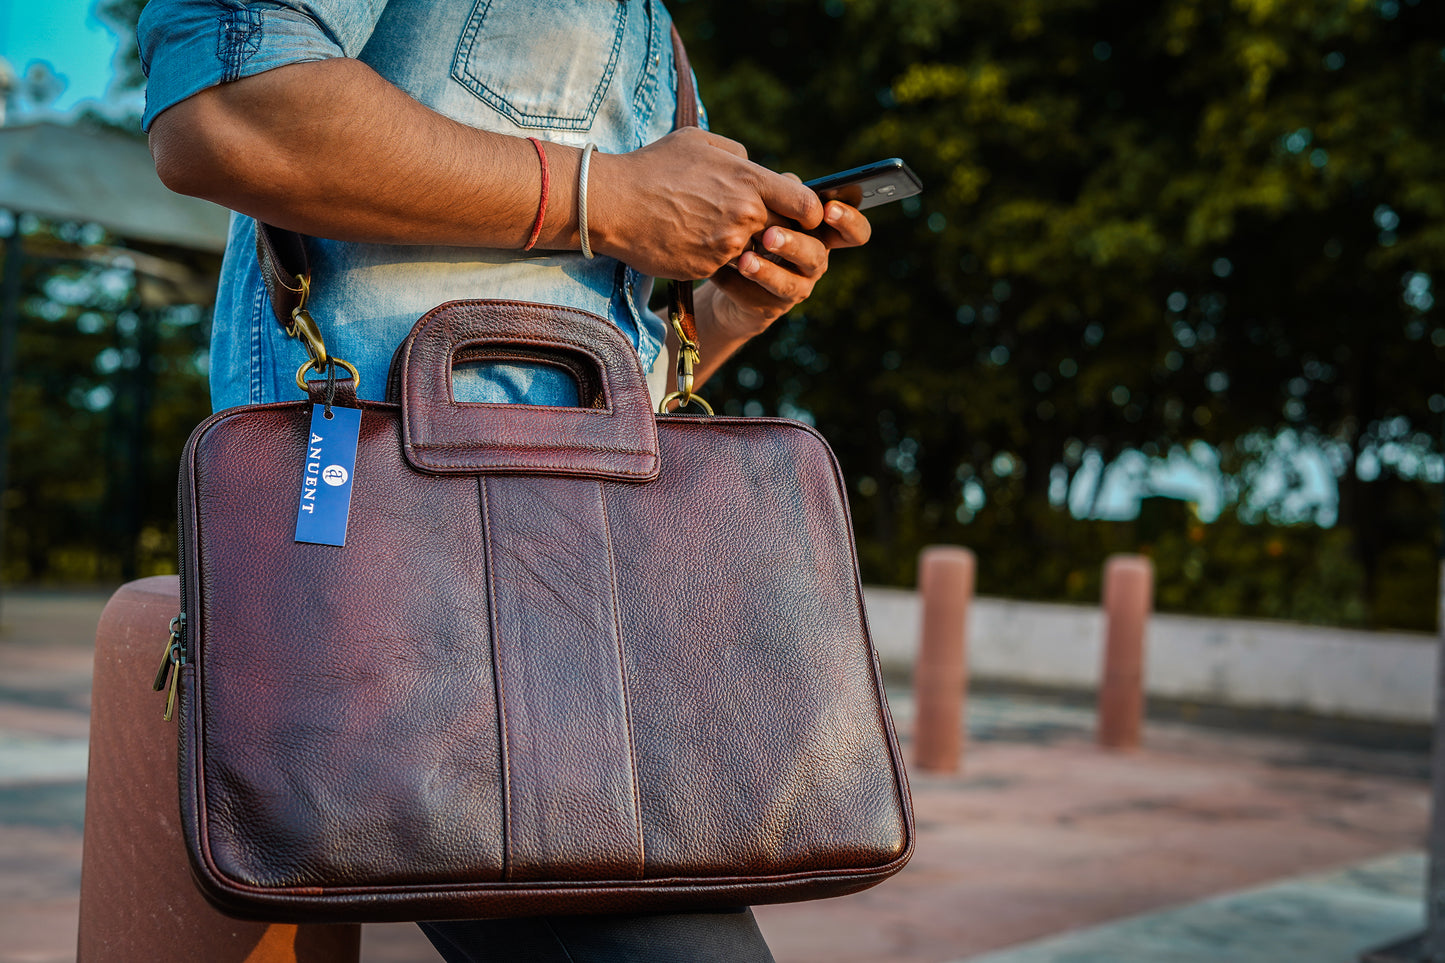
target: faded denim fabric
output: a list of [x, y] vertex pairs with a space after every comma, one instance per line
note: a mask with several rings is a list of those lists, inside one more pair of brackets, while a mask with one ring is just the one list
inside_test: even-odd
[[[660, 0], [304, 0], [246, 3], [241, 0], [150, 0], [137, 27], [141, 56], [148, 78], [145, 128], [160, 112], [201, 89], [292, 63], [346, 56], [359, 59], [423, 104], [472, 127], [578, 147], [592, 140], [604, 153], [630, 152], [665, 135], [673, 127], [676, 84], [668, 14]], [[492, 297], [568, 305], [610, 318], [633, 340], [646, 370], [663, 348], [664, 324], [645, 308], [653, 280], [610, 258], [585, 259], [578, 253], [538, 253], [436, 246], [376, 245], [309, 239], [313, 276], [311, 310], [333, 354], [358, 366], [363, 397], [381, 398], [392, 353], [422, 314], [447, 299]], [[211, 386], [213, 407], [300, 398], [294, 374], [307, 356], [300, 342], [285, 336], [271, 312], [254, 254], [254, 224], [248, 217], [233, 216], [217, 301], [211, 351]], [[576, 404], [575, 384], [556, 368], [519, 364], [457, 370], [453, 388], [458, 400]]]

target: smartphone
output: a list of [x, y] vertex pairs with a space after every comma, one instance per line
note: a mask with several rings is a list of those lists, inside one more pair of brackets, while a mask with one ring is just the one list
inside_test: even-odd
[[804, 182], [804, 185], [814, 190], [823, 201], [837, 200], [862, 210], [919, 194], [922, 189], [921, 181], [902, 159], [890, 158]]

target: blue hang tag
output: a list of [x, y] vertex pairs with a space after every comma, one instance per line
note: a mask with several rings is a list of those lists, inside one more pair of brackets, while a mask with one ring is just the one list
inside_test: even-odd
[[334, 406], [327, 412], [325, 405], [313, 405], [309, 437], [303, 471], [294, 541], [337, 546], [345, 546], [361, 415], [361, 410]]

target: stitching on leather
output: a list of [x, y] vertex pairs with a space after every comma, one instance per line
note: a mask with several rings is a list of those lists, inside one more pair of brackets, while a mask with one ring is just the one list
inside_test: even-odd
[[[179, 509], [185, 511], [188, 522], [185, 533], [178, 531], [178, 538], [184, 537], [190, 563], [197, 569], [189, 584], [191, 591], [180, 597], [182, 609], [193, 613], [196, 628], [190, 634], [191, 699], [183, 701], [178, 708], [190, 751], [183, 744], [178, 750], [178, 759], [188, 763], [188, 781], [192, 791], [191, 803], [194, 813], [194, 826], [192, 830], [204, 857], [205, 867], [214, 882], [234, 887], [238, 884], [223, 873], [212, 850], [205, 775], [206, 747], [204, 736], [204, 697], [202, 627], [206, 625], [204, 591], [199, 562], [199, 539], [200, 515], [194, 487], [199, 465], [201, 443], [209, 429], [221, 420], [214, 413], [196, 429], [182, 454], [188, 468], [183, 486], [187, 498], [182, 498]], [[190, 606], [190, 594], [195, 594], [196, 606]], [[176, 665], [173, 670], [179, 672], [187, 667]], [[182, 813], [183, 833], [187, 830]]]
[[[572, 894], [580, 892], [598, 894], [682, 893], [691, 895], [729, 890], [745, 904], [758, 892], [775, 892], [822, 881], [863, 882], [876, 878], [886, 878], [911, 859], [912, 845], [904, 853], [886, 862], [865, 867], [811, 870], [751, 876], [700, 877], [683, 875], [647, 880], [613, 880], [522, 883], [503, 882], [418, 884], [405, 886], [406, 894], [435, 895], [445, 900], [455, 893], [461, 893], [510, 897], [520, 902], [529, 898]], [[331, 896], [344, 898], [351, 895], [397, 896], [397, 887], [381, 885], [313, 887], [270, 887], [247, 884], [235, 881], [229, 888], [232, 893], [266, 898], [267, 905], [282, 906], [293, 904], [308, 906], [327, 905]]]
[[528, 472], [552, 472], [568, 477], [593, 477], [599, 475], [606, 477], [651, 478], [653, 473], [652, 468], [580, 467], [559, 467], [544, 461], [532, 462], [478, 464], [441, 462], [428, 462], [423, 459], [416, 459], [421, 467], [436, 473], [481, 473], [511, 471]]
[[413, 442], [410, 447], [418, 451], [446, 451], [474, 449], [482, 445], [493, 450], [548, 451], [569, 451], [573, 450], [627, 454], [650, 454], [652, 450], [644, 447], [622, 447], [602, 445], [578, 444], [570, 444], [554, 448], [528, 444], [493, 442], [481, 440], [468, 443]]
[[454, 474], [476, 474], [488, 476], [494, 473], [545, 473], [568, 478], [600, 478], [604, 480], [631, 481], [648, 481], [654, 477], [651, 469], [582, 468], [572, 469], [563, 469], [544, 463], [532, 463], [475, 465], [417, 462], [424, 473], [443, 475]]
[[[509, 343], [548, 347], [564, 347], [592, 357], [605, 367], [607, 359], [614, 352], [599, 348], [584, 335], [574, 338], [568, 337], [566, 332], [548, 335], [526, 333], [521, 331], [494, 331], [485, 334], [469, 336], [466, 340], [453, 343], [455, 350], [492, 343], [500, 339]], [[575, 321], [595, 325], [604, 325], [616, 332], [616, 326], [601, 317], [579, 309], [560, 309], [554, 306], [518, 301], [484, 301], [487, 307], [504, 305], [521, 309], [523, 314], [547, 316], [553, 314], [576, 315]], [[509, 320], [503, 313], [479, 308], [472, 311], [460, 310], [432, 320], [439, 325], [445, 323], [445, 330], [432, 329], [429, 325], [423, 329], [424, 336], [436, 340], [450, 341], [453, 330], [453, 321], [458, 319], [490, 324], [494, 314], [503, 314], [503, 320]], [[620, 349], [622, 341], [616, 345]]]
[[602, 514], [603, 532], [606, 541], [611, 587], [611, 609], [614, 625], [614, 635], [617, 644], [618, 668], [622, 686], [624, 722], [628, 744], [637, 844], [637, 876], [639, 880], [645, 878], [645, 840], [643, 830], [635, 733], [632, 724], [630, 687], [620, 614], [618, 603], [617, 564], [605, 491], [600, 481], [595, 483]]
[[508, 732], [505, 709], [505, 700], [497, 616], [494, 559], [492, 549], [492, 539], [489, 521], [490, 511], [486, 488], [487, 478], [478, 478], [478, 491], [481, 527], [483, 536], [483, 554], [486, 573], [488, 612], [491, 632], [494, 684], [498, 721], [498, 739], [502, 781], [502, 860], [501, 881], [510, 881], [511, 859], [511, 791], [510, 754], [507, 748]]
[[[426, 454], [434, 452], [444, 454], [448, 452], [473, 450], [482, 444], [492, 451], [525, 451], [544, 452], [550, 455], [560, 452], [575, 451], [624, 455], [649, 458], [655, 461], [660, 455], [659, 450], [645, 447], [629, 448], [602, 445], [570, 444], [563, 448], [544, 448], [534, 445], [484, 442], [450, 443], [411, 441], [405, 447], [423, 461]], [[446, 468], [483, 470], [518, 469], [534, 469], [546, 465], [535, 460], [499, 463], [491, 461], [449, 461], [444, 463]], [[607, 469], [585, 468], [580, 471], [615, 470]], [[624, 469], [625, 474], [637, 474]]]

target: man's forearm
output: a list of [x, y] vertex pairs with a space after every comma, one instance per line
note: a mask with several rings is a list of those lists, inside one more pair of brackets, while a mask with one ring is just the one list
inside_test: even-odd
[[[174, 190], [205, 198], [284, 228], [345, 241], [521, 249], [533, 228], [542, 189], [541, 167], [532, 144], [524, 138], [478, 130], [446, 118], [408, 96], [357, 60], [338, 59], [289, 65], [205, 90], [159, 114], [151, 129], [151, 146], [163, 181]], [[791, 219], [811, 228], [821, 222], [822, 208], [815, 195], [794, 181], [749, 162], [741, 145], [705, 131], [685, 128], [629, 154], [595, 154], [591, 167], [588, 212], [592, 250], [619, 259], [650, 276], [703, 279], [737, 258], [772, 219]], [[550, 179], [549, 198], [537, 248], [576, 250], [579, 149], [546, 143]]]
[[[337, 59], [287, 66], [205, 90], [162, 113], [152, 126], [151, 145], [162, 180], [174, 190], [202, 197], [284, 228], [346, 241], [520, 248], [526, 243], [538, 209], [542, 183], [540, 163], [529, 141], [467, 127], [425, 108], [357, 60]], [[546, 144], [551, 171], [548, 209], [538, 247], [576, 248], [576, 186], [578, 150]]]

